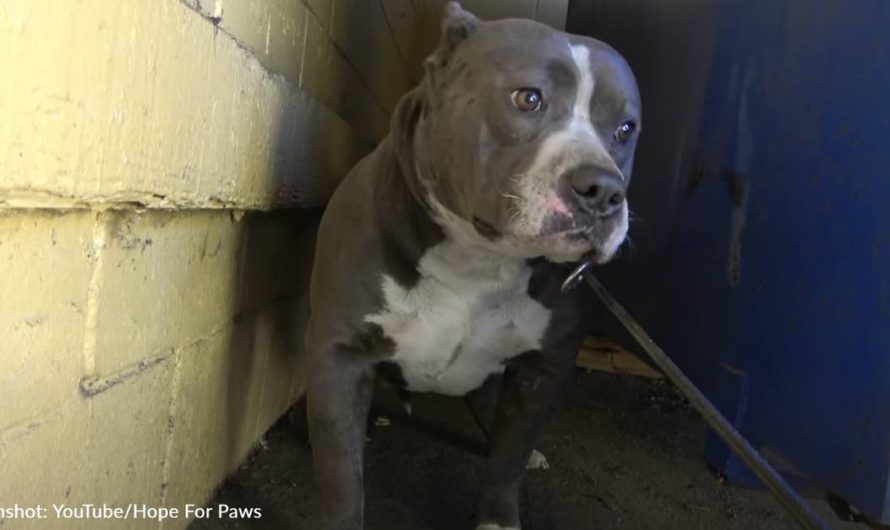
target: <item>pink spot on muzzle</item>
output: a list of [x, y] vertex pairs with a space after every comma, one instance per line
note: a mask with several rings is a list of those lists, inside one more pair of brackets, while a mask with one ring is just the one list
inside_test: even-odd
[[559, 213], [567, 216], [571, 216], [571, 212], [565, 202], [561, 199], [554, 193], [550, 193], [547, 198], [545, 204], [547, 211], [555, 213]]

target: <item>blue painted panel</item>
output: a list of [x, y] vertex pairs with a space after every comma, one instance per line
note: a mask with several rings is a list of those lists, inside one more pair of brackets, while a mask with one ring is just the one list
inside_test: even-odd
[[[643, 94], [644, 126], [630, 198], [638, 220], [631, 231], [635, 250], [601, 272], [603, 280], [693, 379], [720, 404], [754, 443], [818, 485], [839, 494], [875, 518], [890, 523], [890, 107], [890, 2], [879, 0], [753, 0], [746, 2], [695, 0], [577, 0], [571, 3], [568, 30], [603, 38], [624, 54], [637, 72]], [[745, 375], [747, 403], [739, 408], [739, 391], [724, 389], [726, 369]], [[600, 330], [621, 335], [616, 325], [604, 314]], [[727, 468], [731, 480], [742, 473]], [[710, 461], [722, 465], [712, 450]]]

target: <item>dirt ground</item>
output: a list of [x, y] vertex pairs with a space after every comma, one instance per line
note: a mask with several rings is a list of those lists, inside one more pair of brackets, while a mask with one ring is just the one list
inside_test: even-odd
[[[768, 493], [726, 487], [720, 484], [701, 459], [705, 431], [698, 417], [666, 382], [596, 373], [581, 373], [563, 412], [556, 418], [538, 448], [548, 458], [551, 469], [529, 472], [524, 484], [522, 513], [524, 530], [697, 530], [774, 530], [799, 528]], [[449, 530], [472, 529], [474, 505], [482, 463], [478, 433], [462, 400], [424, 395], [414, 403], [414, 420], [398, 417], [392, 396], [380, 391], [366, 449], [366, 529], [371, 530]], [[256, 455], [223, 485], [217, 497], [208, 503], [262, 509], [262, 519], [249, 521], [210, 519], [193, 523], [190, 530], [247, 529], [312, 529], [316, 505], [312, 494], [310, 456], [302, 410], [298, 405], [269, 432]], [[862, 529], [866, 527], [839, 522], [822, 501], [814, 502], [837, 530]]]

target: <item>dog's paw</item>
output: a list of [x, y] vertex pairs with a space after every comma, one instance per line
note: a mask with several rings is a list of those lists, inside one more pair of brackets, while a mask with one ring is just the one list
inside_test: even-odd
[[547, 459], [543, 454], [536, 450], [533, 450], [526, 467], [527, 470], [546, 470], [550, 469], [550, 465]]

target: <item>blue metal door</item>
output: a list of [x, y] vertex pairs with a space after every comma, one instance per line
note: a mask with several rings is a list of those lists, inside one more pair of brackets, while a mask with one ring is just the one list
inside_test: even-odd
[[[644, 107], [644, 123], [630, 203], [636, 214], [630, 252], [599, 273], [603, 281], [687, 372], [760, 449], [791, 476], [838, 494], [877, 520], [890, 524], [890, 103], [890, 2], [883, 0], [675, 0], [575, 0], [570, 7], [567, 29], [609, 41], [628, 58], [640, 81]], [[711, 439], [705, 457], [733, 482], [747, 483], [751, 478], [719, 442]], [[599, 331], [621, 336], [618, 326], [603, 313]]]

